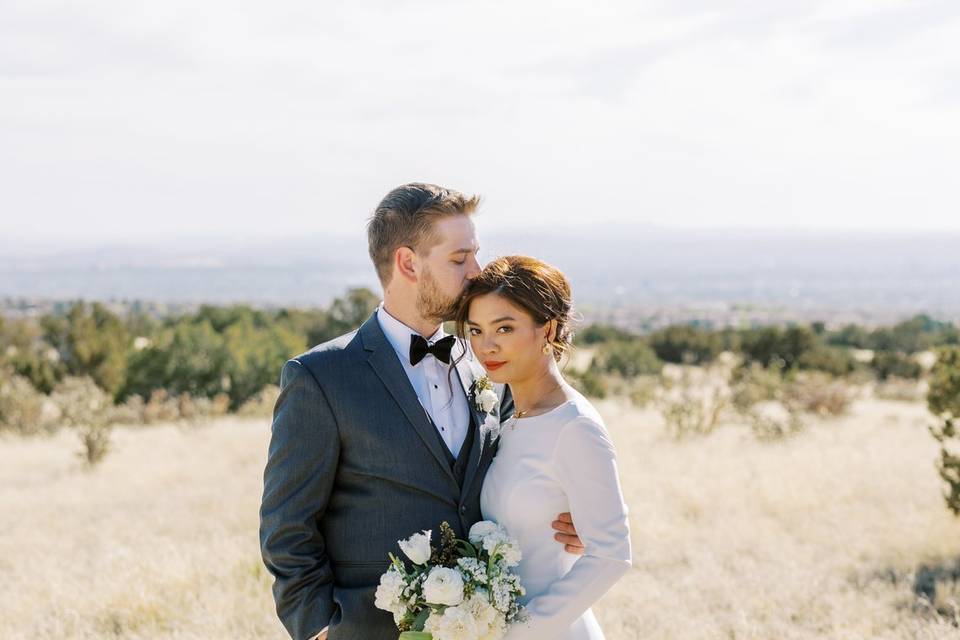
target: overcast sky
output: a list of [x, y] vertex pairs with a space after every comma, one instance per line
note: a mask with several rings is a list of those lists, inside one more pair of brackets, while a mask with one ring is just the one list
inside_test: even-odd
[[485, 196], [485, 223], [499, 229], [637, 222], [686, 227], [777, 227], [960, 230], [960, 3], [945, 1], [828, 0], [824, 2], [669, 0], [661, 2], [384, 2], [92, 1], [0, 0], [0, 235], [30, 243], [78, 242], [192, 234], [283, 235], [356, 230], [385, 191], [411, 180], [433, 181]]

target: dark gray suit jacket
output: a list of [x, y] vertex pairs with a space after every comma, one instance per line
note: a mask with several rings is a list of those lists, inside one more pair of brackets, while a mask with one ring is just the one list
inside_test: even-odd
[[[273, 591], [279, 617], [294, 640], [310, 638], [329, 625], [329, 640], [396, 640], [398, 633], [390, 614], [374, 607], [374, 592], [388, 564], [388, 552], [400, 555], [398, 541], [424, 529], [432, 529], [436, 537], [441, 522], [447, 521], [461, 538], [481, 516], [479, 500], [482, 481], [496, 450], [496, 443], [481, 441], [478, 426], [486, 417], [469, 401], [473, 423], [468, 458], [454, 470], [451, 456], [420, 403], [393, 348], [384, 335], [374, 314], [356, 331], [316, 347], [286, 362], [281, 375], [281, 393], [275, 408], [261, 510], [260, 540], [263, 560], [275, 579]], [[462, 360], [450, 381], [467, 387], [482, 370], [475, 361]], [[497, 389], [502, 400], [497, 414], [503, 419], [512, 414], [512, 403], [505, 389]]]

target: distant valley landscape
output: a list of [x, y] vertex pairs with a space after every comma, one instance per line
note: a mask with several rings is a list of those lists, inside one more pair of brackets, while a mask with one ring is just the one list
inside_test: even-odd
[[[709, 326], [738, 326], [790, 321], [883, 324], [924, 312], [946, 320], [960, 318], [960, 233], [887, 233], [738, 230], [692, 230], [634, 227], [609, 227], [577, 231], [486, 232], [481, 228], [481, 263], [497, 255], [526, 252], [558, 265], [570, 276], [581, 312], [587, 319], [608, 321], [642, 330], [677, 322], [692, 322]], [[307, 307], [324, 305], [350, 287], [378, 287], [361, 232], [350, 235], [311, 235], [267, 238], [203, 237], [40, 249], [0, 242], [0, 297], [6, 314], [28, 314], [58, 301], [81, 299], [127, 304], [136, 300], [158, 309], [209, 303]]]

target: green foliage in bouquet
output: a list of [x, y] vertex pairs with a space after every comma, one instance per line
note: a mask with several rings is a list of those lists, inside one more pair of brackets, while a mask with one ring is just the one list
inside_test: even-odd
[[467, 540], [458, 539], [446, 521], [440, 527], [439, 543], [435, 548], [431, 543], [432, 531], [424, 531], [399, 542], [400, 548], [413, 565], [409, 569], [405, 561], [390, 553], [390, 568], [382, 576], [375, 595], [375, 606], [391, 613], [402, 638], [431, 638], [435, 640], [451, 640], [464, 637], [502, 638], [509, 624], [522, 618], [523, 610], [519, 600], [525, 593], [517, 575], [510, 569], [520, 562], [520, 552], [517, 542], [509, 537], [505, 529], [493, 522], [483, 520], [471, 527]]

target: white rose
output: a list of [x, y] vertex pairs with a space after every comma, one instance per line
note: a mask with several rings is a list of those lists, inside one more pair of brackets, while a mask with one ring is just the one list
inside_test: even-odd
[[399, 541], [399, 545], [404, 554], [415, 564], [420, 565], [426, 564], [430, 559], [432, 552], [430, 541], [432, 530], [424, 530], [423, 532], [413, 535], [408, 539]]
[[423, 597], [429, 604], [453, 606], [460, 604], [463, 600], [464, 583], [460, 572], [455, 569], [442, 567], [434, 567], [430, 572], [423, 586]]
[[493, 534], [500, 532], [501, 528], [495, 521], [484, 520], [476, 523], [471, 527], [468, 534], [468, 538], [471, 543], [475, 545], [482, 543], [483, 540]]
[[495, 392], [490, 389], [484, 389], [477, 395], [477, 401], [482, 411], [489, 413], [496, 405], [499, 399]]

